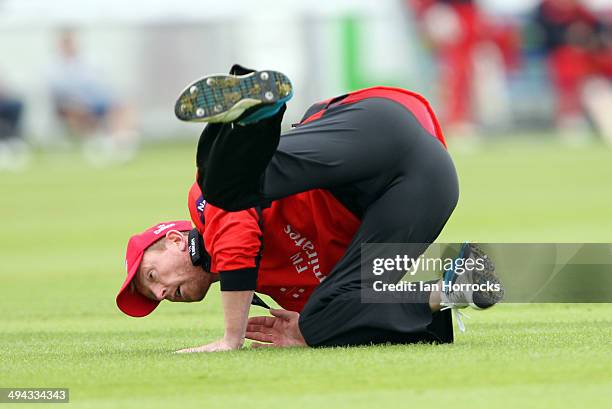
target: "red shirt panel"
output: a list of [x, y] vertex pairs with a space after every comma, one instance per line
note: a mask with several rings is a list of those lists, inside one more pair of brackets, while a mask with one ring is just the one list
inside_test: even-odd
[[257, 257], [263, 243], [258, 273], [257, 292], [271, 296], [283, 308], [300, 311], [314, 289], [331, 271], [342, 256], [360, 224], [359, 220], [326, 190], [312, 190], [275, 201], [261, 212], [262, 231], [257, 211], [253, 209], [236, 212], [228, 212], [207, 203], [204, 209], [205, 228], [203, 234], [205, 246], [211, 257], [211, 271], [216, 272], [236, 270], [255, 267]]

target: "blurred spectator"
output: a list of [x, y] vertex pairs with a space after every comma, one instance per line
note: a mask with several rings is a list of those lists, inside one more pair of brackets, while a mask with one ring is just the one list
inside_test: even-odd
[[[507, 65], [517, 63], [518, 37], [513, 27], [494, 26], [482, 13], [475, 0], [408, 0], [416, 15], [426, 39], [435, 52], [439, 65], [439, 78], [438, 83], [441, 93], [441, 111], [442, 121], [449, 132], [465, 135], [473, 134], [475, 130], [473, 125], [476, 121], [474, 110], [477, 105], [492, 112], [492, 108], [500, 108], [505, 105], [501, 116], [509, 117], [508, 99], [504, 97], [506, 85], [504, 72]], [[476, 97], [489, 102], [478, 104]], [[492, 98], [496, 99], [496, 104], [489, 104]], [[494, 114], [499, 122], [500, 112]], [[473, 81], [474, 77], [479, 79], [478, 84]]]
[[610, 122], [611, 103], [612, 97], [609, 80], [612, 79], [612, 41], [609, 23], [599, 19], [578, 0], [543, 0], [537, 8], [535, 18], [542, 35], [542, 42], [548, 61], [548, 67], [556, 95], [556, 120], [558, 127], [572, 131], [585, 122], [583, 113], [587, 112], [604, 137], [612, 138]]
[[29, 150], [25, 142], [21, 139], [20, 126], [23, 109], [23, 104], [21, 100], [14, 96], [8, 91], [7, 87], [0, 83], [0, 171], [5, 170], [19, 170], [25, 167], [29, 160]]
[[137, 141], [132, 110], [127, 104], [118, 100], [101, 78], [100, 73], [80, 55], [74, 33], [70, 30], [65, 30], [60, 34], [58, 44], [59, 58], [51, 68], [50, 83], [52, 98], [56, 113], [71, 135], [84, 138], [84, 154], [94, 165], [103, 165], [111, 162], [129, 160], [133, 156]]

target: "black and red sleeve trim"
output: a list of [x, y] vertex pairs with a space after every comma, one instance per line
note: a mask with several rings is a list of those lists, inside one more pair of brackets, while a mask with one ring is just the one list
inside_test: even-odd
[[252, 268], [247, 268], [234, 270], [222, 271], [220, 273], [220, 283], [221, 291], [244, 291], [255, 290], [257, 287], [258, 267], [254, 267]]

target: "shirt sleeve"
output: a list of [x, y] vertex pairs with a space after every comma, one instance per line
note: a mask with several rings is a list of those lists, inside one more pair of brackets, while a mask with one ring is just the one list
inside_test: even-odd
[[205, 212], [205, 231], [204, 238], [205, 246], [211, 257], [211, 272], [220, 274], [221, 291], [236, 291], [255, 290], [257, 286], [258, 262], [262, 244], [262, 235], [257, 211], [253, 209], [235, 212], [228, 212], [207, 204]]

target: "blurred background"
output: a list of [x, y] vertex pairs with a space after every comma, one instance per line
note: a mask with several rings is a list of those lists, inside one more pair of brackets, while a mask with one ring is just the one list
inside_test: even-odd
[[450, 140], [462, 138], [461, 145], [471, 147], [483, 138], [554, 135], [570, 145], [612, 140], [612, 93], [609, 82], [612, 77], [612, 0], [341, 0], [313, 3], [303, 0], [249, 2], [245, 0], [227, 2], [183, 0], [168, 1], [72, 0], [0, 0], [0, 124], [2, 168], [25, 168], [27, 146], [48, 149], [80, 146], [91, 164], [98, 165], [132, 160], [139, 146], [154, 141], [195, 137], [194, 126], [180, 123], [173, 115], [173, 100], [189, 82], [208, 73], [227, 72], [233, 62], [262, 69], [271, 68], [287, 72], [297, 89], [287, 115], [287, 124], [295, 122], [312, 102], [353, 90], [379, 84], [403, 87], [419, 92], [431, 101]]

